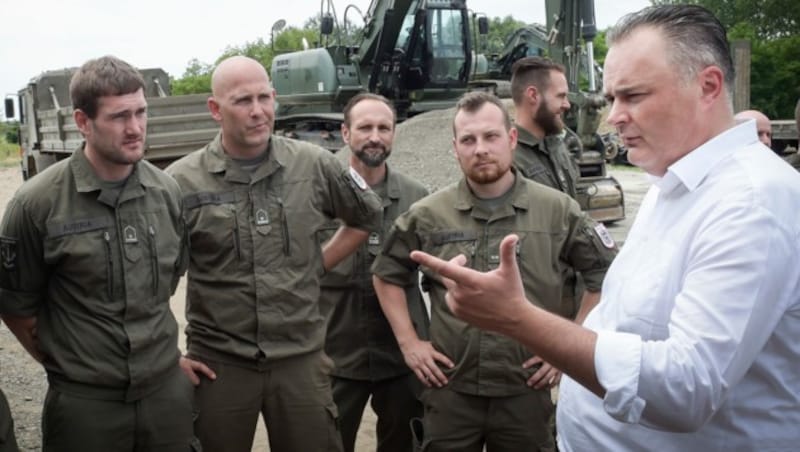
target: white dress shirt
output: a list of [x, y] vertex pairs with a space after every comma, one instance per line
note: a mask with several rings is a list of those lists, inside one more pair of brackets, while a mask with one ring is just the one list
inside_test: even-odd
[[583, 324], [599, 334], [594, 354], [597, 377], [607, 392], [603, 400], [567, 377], [560, 387], [557, 422], [560, 448], [563, 452], [606, 451], [800, 451], [800, 174], [758, 142], [754, 120], [725, 131], [679, 160], [648, 190], [624, 246], [607, 273], [600, 302]]

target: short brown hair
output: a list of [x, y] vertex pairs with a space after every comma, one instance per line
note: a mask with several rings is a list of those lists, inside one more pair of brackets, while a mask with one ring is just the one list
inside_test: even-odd
[[510, 130], [512, 126], [510, 116], [504, 104], [498, 97], [491, 93], [484, 91], [476, 91], [466, 93], [461, 97], [456, 105], [453, 123], [453, 135], [456, 136], [455, 123], [455, 117], [461, 110], [470, 113], [474, 113], [480, 109], [486, 104], [492, 104], [498, 107], [501, 111], [503, 115], [505, 130]]
[[520, 105], [524, 97], [524, 93], [527, 87], [532, 85], [541, 91], [546, 89], [549, 85], [551, 71], [557, 71], [561, 73], [565, 73], [564, 66], [549, 59], [542, 57], [535, 56], [531, 57], [526, 57], [516, 61], [512, 67], [511, 90], [512, 97], [515, 105]]
[[393, 124], [396, 124], [397, 116], [394, 105], [384, 96], [378, 94], [367, 92], [361, 93], [354, 96], [348, 101], [343, 110], [345, 127], [350, 127], [350, 112], [359, 102], [366, 100], [373, 100], [381, 102], [388, 106], [392, 112], [393, 120]]
[[95, 119], [98, 109], [98, 100], [104, 96], [116, 96], [134, 93], [145, 88], [144, 79], [138, 70], [124, 61], [113, 56], [105, 56], [95, 59], [89, 60], [80, 67], [73, 76], [70, 83], [70, 94], [74, 110], [80, 109], [91, 119]]

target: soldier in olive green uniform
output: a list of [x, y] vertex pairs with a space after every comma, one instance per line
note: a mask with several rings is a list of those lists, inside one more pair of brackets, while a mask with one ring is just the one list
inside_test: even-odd
[[[356, 174], [350, 175], [331, 153], [314, 145], [272, 135], [274, 120], [274, 92], [264, 67], [250, 58], [235, 56], [220, 63], [212, 77], [213, 96], [208, 100], [211, 114], [221, 125], [221, 132], [210, 144], [174, 163], [166, 170], [177, 180], [183, 191], [191, 247], [187, 294], [187, 354], [211, 367], [195, 391], [198, 417], [194, 427], [205, 451], [250, 451], [259, 412], [264, 415], [272, 451], [341, 451], [341, 441], [336, 426], [337, 410], [332, 398], [329, 374], [333, 363], [324, 353], [325, 321], [319, 309], [319, 280], [323, 273], [357, 248], [378, 226], [379, 199]], [[315, 235], [331, 218], [339, 218], [345, 224], [321, 250]]]
[[[577, 195], [576, 187], [579, 174], [576, 163], [568, 151], [561, 136], [564, 126], [562, 115], [571, 108], [567, 98], [568, 86], [563, 66], [542, 57], [529, 57], [518, 60], [514, 65], [511, 85], [515, 108], [515, 125], [518, 132], [518, 140], [514, 156], [514, 165], [520, 174], [527, 178], [560, 191], [575, 199]], [[564, 289], [562, 294], [564, 306], [572, 306], [572, 312], [567, 315], [580, 323], [599, 300], [599, 292], [584, 291], [584, 287], [574, 269], [567, 267], [563, 273]]]
[[186, 245], [179, 187], [174, 181], [143, 159], [146, 124], [146, 105], [143, 79], [135, 69], [114, 57], [105, 57], [87, 62], [74, 76], [69, 90], [74, 106], [73, 117], [86, 142], [67, 159], [62, 160], [23, 184], [7, 208], [1, 230], [2, 266], [0, 270], [0, 306], [4, 320], [26, 349], [46, 368], [49, 385], [43, 412], [43, 451], [189, 451], [192, 443], [192, 385], [179, 368], [178, 327], [168, 301], [185, 269]]
[[[345, 121], [342, 127], [343, 139], [350, 146], [338, 152], [337, 157], [348, 160], [349, 164], [381, 198], [383, 208], [381, 230], [371, 232], [367, 243], [361, 245], [355, 253], [332, 269], [322, 280], [321, 304], [329, 313], [325, 351], [335, 361], [332, 375], [333, 395], [339, 411], [344, 450], [350, 452], [354, 450], [356, 436], [367, 401], [371, 396], [371, 405], [377, 416], [377, 451], [382, 452], [407, 452], [413, 449], [409, 421], [422, 415], [422, 406], [417, 397], [421, 386], [406, 365], [388, 322], [383, 314], [374, 291], [370, 267], [392, 223], [416, 201], [429, 193], [421, 183], [389, 167], [385, 160], [390, 154], [394, 135], [395, 115], [393, 108], [383, 96], [367, 93], [354, 96], [344, 109]], [[428, 317], [418, 285], [416, 281], [405, 288], [410, 312], [418, 334], [427, 338]], [[322, 240], [327, 240], [335, 229], [321, 231]]]
[[404, 300], [397, 288], [408, 285], [418, 266], [408, 257], [411, 250], [421, 250], [448, 260], [460, 254], [467, 256], [469, 267], [486, 271], [499, 266], [499, 243], [509, 232], [519, 235], [518, 257], [526, 294], [540, 306], [566, 317], [571, 309], [562, 302], [562, 271], [569, 266], [584, 272], [587, 285], [591, 290], [600, 290], [603, 276], [615, 253], [616, 246], [606, 231], [581, 212], [577, 203], [564, 194], [521, 177], [511, 167], [516, 134], [500, 101], [485, 93], [470, 93], [459, 102], [454, 121], [454, 148], [465, 177], [458, 183], [415, 203], [409, 211], [398, 218], [373, 266], [375, 289], [407, 360], [417, 375], [429, 388], [423, 394], [425, 409], [423, 451], [480, 451], [484, 446], [493, 451], [518, 451], [555, 450], [548, 423], [553, 408], [549, 390], [557, 383], [555, 369], [538, 359], [531, 360], [531, 353], [521, 345], [506, 337], [477, 329], [454, 317], [445, 303], [446, 289], [436, 275], [423, 268], [423, 273], [430, 281], [431, 314], [430, 343], [421, 341], [409, 327]]

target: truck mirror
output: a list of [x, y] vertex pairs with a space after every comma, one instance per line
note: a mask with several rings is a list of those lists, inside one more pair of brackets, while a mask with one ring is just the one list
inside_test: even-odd
[[14, 102], [13, 98], [5, 98], [5, 118], [8, 119], [13, 118], [15, 117], [15, 113]]
[[333, 17], [329, 14], [327, 14], [322, 17], [320, 26], [321, 34], [326, 36], [332, 34], [333, 30], [334, 23], [333, 22]]
[[484, 16], [482, 16], [478, 18], [478, 30], [480, 35], [487, 35], [489, 31], [489, 25], [488, 18]]

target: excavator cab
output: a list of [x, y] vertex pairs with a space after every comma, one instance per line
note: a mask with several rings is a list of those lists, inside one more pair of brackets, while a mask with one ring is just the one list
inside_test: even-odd
[[[325, 46], [277, 55], [272, 62], [271, 77], [278, 94], [279, 105], [276, 118], [276, 130], [285, 135], [316, 143], [331, 150], [338, 149], [343, 144], [339, 129], [343, 120], [342, 111], [348, 100], [358, 93], [367, 91], [382, 94], [394, 103], [400, 121], [421, 112], [451, 107], [467, 89], [472, 54], [466, 0], [373, 0], [364, 18], [365, 26], [348, 44], [341, 41], [334, 16], [324, 20]], [[327, 43], [328, 36], [337, 38], [335, 43]], [[348, 24], [346, 8], [343, 24]]]

